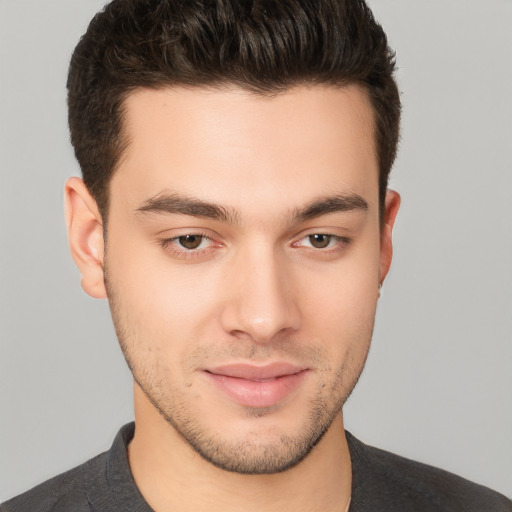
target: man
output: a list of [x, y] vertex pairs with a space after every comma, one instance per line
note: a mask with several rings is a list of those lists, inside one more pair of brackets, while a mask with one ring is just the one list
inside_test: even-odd
[[512, 510], [512, 504], [505, 497], [451, 475], [366, 446], [344, 431], [342, 407], [362, 371], [369, 346], [379, 291], [391, 264], [391, 234], [400, 200], [386, 185], [396, 151], [400, 105], [393, 77], [394, 63], [384, 35], [363, 2], [207, 2], [114, 1], [94, 19], [73, 55], [68, 82], [71, 136], [85, 180], [70, 179], [66, 187], [67, 220], [71, 250], [82, 276], [82, 287], [94, 298], [108, 297], [119, 341], [134, 377], [135, 424], [122, 428], [111, 451], [3, 505], [2, 510], [463, 510]]

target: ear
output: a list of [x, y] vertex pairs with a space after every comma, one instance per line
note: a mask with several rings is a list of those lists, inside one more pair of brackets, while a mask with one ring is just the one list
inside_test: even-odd
[[392, 236], [392, 232], [395, 220], [400, 206], [401, 200], [400, 195], [396, 192], [392, 190], [388, 190], [386, 194], [385, 203], [385, 207], [382, 230], [381, 231], [380, 260], [379, 275], [379, 284], [382, 284], [387, 275], [390, 268], [393, 253]]
[[103, 268], [104, 252], [103, 223], [96, 202], [90, 194], [83, 181], [79, 178], [73, 177], [68, 180], [65, 186], [65, 213], [69, 244], [73, 258], [81, 274], [81, 285], [85, 292], [95, 298], [106, 298], [107, 294], [105, 289]]

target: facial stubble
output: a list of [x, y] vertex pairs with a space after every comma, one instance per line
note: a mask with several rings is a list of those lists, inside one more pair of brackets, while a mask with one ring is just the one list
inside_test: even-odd
[[[170, 389], [159, 376], [157, 369], [137, 353], [136, 347], [143, 346], [136, 333], [130, 326], [129, 316], [112, 284], [105, 265], [105, 281], [112, 318], [121, 349], [135, 381], [149, 401], [181, 439], [206, 461], [222, 470], [243, 474], [273, 474], [285, 471], [295, 466], [305, 459], [322, 439], [333, 423], [356, 384], [364, 366], [369, 348], [373, 325], [364, 327], [363, 331], [368, 331], [361, 339], [363, 353], [358, 352], [356, 357], [349, 352], [341, 367], [334, 371], [322, 351], [316, 347], [300, 347], [294, 342], [284, 341], [279, 348], [282, 353], [293, 356], [296, 360], [314, 363], [321, 378], [315, 396], [310, 399], [306, 407], [308, 412], [298, 432], [292, 435], [280, 433], [265, 443], [260, 442], [261, 434], [258, 423], [274, 413], [273, 408], [264, 409], [242, 408], [241, 414], [253, 419], [256, 428], [246, 434], [242, 440], [222, 439], [197, 419], [198, 415], [182, 397], [179, 389]], [[261, 353], [251, 340], [246, 340], [224, 354], [230, 360], [257, 358]], [[205, 361], [214, 354], [204, 347], [188, 359], [187, 366], [192, 367], [199, 356]], [[334, 378], [328, 378], [333, 373]], [[269, 351], [268, 345], [264, 350]]]

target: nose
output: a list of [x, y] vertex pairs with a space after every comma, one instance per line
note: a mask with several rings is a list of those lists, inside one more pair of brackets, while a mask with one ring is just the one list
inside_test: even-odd
[[293, 283], [292, 272], [284, 257], [280, 257], [271, 249], [260, 248], [259, 250], [247, 251], [239, 254], [230, 269], [227, 287], [228, 297], [222, 315], [222, 322], [224, 330], [235, 337], [248, 337], [255, 343], [262, 344], [270, 342], [278, 336], [298, 330], [300, 326], [300, 312]]

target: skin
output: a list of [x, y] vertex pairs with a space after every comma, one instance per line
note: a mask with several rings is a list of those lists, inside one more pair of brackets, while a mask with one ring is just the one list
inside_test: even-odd
[[[155, 511], [178, 510], [270, 510], [325, 511], [345, 510], [350, 496], [351, 463], [343, 428], [342, 406], [361, 373], [369, 349], [380, 285], [389, 270], [392, 252], [391, 232], [400, 201], [397, 192], [387, 192], [384, 219], [379, 223], [378, 192], [378, 166], [373, 137], [373, 112], [365, 90], [355, 85], [338, 88], [315, 86], [294, 88], [269, 99], [236, 88], [137, 90], [127, 98], [124, 130], [129, 143], [110, 185], [110, 206], [106, 247], [99, 209], [79, 178], [71, 178], [66, 185], [67, 219], [71, 250], [82, 275], [82, 287], [93, 297], [109, 299], [119, 341], [134, 376], [136, 434], [129, 447], [130, 466], [139, 489]], [[242, 362], [258, 366], [280, 361], [305, 369], [298, 387], [269, 407], [250, 407], [237, 403], [214, 384], [206, 371], [221, 365]], [[185, 248], [191, 241], [200, 245], [195, 249]]]

